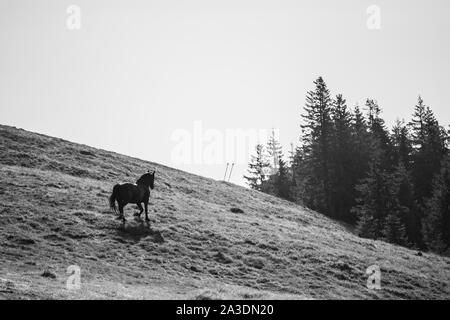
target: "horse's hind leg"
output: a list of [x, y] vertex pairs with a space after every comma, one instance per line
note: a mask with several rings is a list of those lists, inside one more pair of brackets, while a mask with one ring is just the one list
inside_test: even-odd
[[125, 204], [123, 202], [119, 202], [119, 210], [120, 214], [119, 218], [122, 218], [123, 221], [126, 221], [124, 214], [124, 210]]
[[139, 213], [137, 212], [133, 215], [138, 216], [139, 216], [139, 218], [144, 210], [141, 203], [137, 203], [137, 206], [140, 211]]

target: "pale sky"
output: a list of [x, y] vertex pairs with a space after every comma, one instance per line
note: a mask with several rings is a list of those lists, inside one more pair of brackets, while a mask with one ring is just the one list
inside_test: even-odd
[[[282, 0], [163, 0], [127, 1], [73, 0], [0, 0], [0, 123], [17, 127], [160, 163], [216, 179], [222, 179], [226, 162], [235, 161], [225, 154], [220, 164], [198, 163], [175, 163], [172, 154], [177, 142], [172, 139], [175, 132], [183, 131], [194, 135], [195, 122], [200, 120], [204, 130], [212, 129], [225, 137], [226, 130], [248, 129], [263, 130], [278, 128], [286, 153], [290, 142], [298, 142], [300, 118], [307, 91], [313, 89], [313, 81], [319, 76], [323, 76], [332, 94], [342, 93], [351, 107], [358, 103], [362, 105], [367, 97], [376, 99], [384, 110], [384, 117], [390, 126], [397, 118], [409, 119], [419, 94], [433, 110], [443, 126], [449, 124], [450, 80], [450, 2], [446, 0], [387, 1], [337, 0], [292, 1]], [[380, 30], [367, 29], [367, 7], [377, 5], [381, 10]], [[74, 4], [81, 9], [81, 30], [69, 30], [67, 7]], [[235, 167], [231, 181], [240, 185], [247, 166], [244, 162]]]

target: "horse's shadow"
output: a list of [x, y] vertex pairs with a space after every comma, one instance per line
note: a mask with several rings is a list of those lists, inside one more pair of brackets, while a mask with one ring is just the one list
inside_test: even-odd
[[121, 238], [125, 240], [132, 241], [137, 243], [144, 238], [151, 238], [149, 240], [158, 243], [164, 242], [164, 240], [160, 232], [160, 231], [152, 229], [148, 221], [144, 221], [140, 219], [136, 219], [132, 222], [125, 222], [118, 228], [116, 230], [117, 235]]

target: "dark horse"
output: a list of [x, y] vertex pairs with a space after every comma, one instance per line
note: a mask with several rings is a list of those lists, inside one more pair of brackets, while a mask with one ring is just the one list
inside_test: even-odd
[[115, 202], [117, 201], [119, 208], [120, 215], [119, 218], [121, 218], [125, 221], [124, 211], [123, 213], [124, 208], [127, 204], [132, 203], [136, 204], [141, 211], [135, 215], [141, 216], [143, 210], [142, 203], [144, 203], [145, 209], [145, 217], [146, 221], [149, 221], [148, 214], [148, 205], [150, 194], [149, 188], [152, 189], [154, 188], [154, 184], [155, 170], [151, 173], [149, 172], [143, 175], [137, 180], [136, 184], [127, 183], [123, 184], [116, 184], [113, 188], [113, 192], [109, 199], [110, 208], [117, 212]]

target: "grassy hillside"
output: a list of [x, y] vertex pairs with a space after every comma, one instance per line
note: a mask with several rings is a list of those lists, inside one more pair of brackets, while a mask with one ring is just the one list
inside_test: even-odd
[[[201, 177], [153, 163], [5, 126], [0, 127], [0, 298], [96, 298], [195, 299], [218, 298], [256, 299], [263, 298], [309, 299], [326, 298], [349, 299], [359, 298], [450, 299], [450, 259], [427, 253], [420, 256], [414, 251], [381, 242], [358, 238], [345, 226], [307, 209], [261, 193], [227, 183]], [[150, 225], [133, 217], [134, 206], [126, 206], [127, 222], [124, 226], [108, 208], [107, 199], [115, 183], [133, 182], [148, 169], [156, 170], [155, 190], [151, 194]], [[381, 290], [375, 291], [366, 288], [366, 267], [378, 264], [382, 270]], [[66, 290], [67, 267], [71, 265], [80, 265], [82, 288], [78, 290]], [[230, 212], [232, 207], [240, 208], [244, 213]]]

